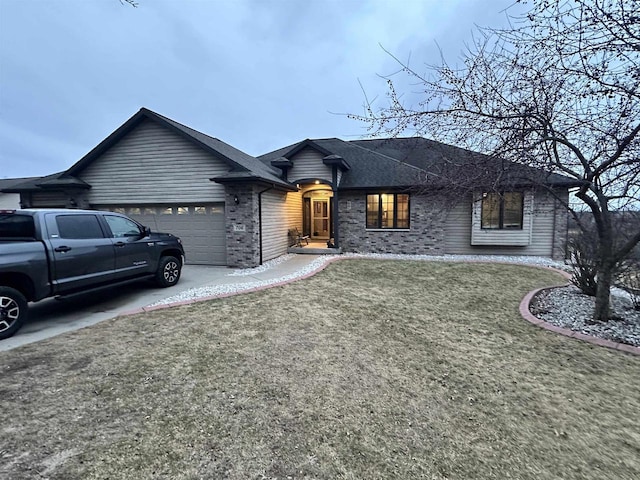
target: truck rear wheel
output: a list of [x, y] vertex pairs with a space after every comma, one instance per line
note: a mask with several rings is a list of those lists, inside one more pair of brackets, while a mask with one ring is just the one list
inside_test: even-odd
[[179, 280], [181, 273], [181, 262], [177, 258], [170, 256], [165, 256], [160, 259], [155, 280], [159, 287], [169, 287], [175, 285]]
[[17, 290], [9, 287], [0, 287], [0, 339], [8, 338], [15, 334], [20, 329], [27, 317], [28, 304], [24, 295]]

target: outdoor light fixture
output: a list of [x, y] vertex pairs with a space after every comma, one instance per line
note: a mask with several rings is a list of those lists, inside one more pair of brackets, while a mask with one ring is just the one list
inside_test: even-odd
[[234, 195], [233, 200], [236, 205], [240, 204], [239, 203], [239, 199], [237, 195]]
[[317, 185], [321, 182], [319, 180], [315, 180], [315, 184]]

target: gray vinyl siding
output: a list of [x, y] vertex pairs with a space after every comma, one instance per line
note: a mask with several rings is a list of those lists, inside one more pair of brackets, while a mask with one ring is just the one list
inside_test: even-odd
[[267, 191], [262, 196], [262, 258], [263, 262], [277, 257], [286, 253], [289, 243], [288, 230], [292, 228], [297, 228], [302, 232], [302, 196], [300, 192], [293, 192], [285, 193], [273, 191]]
[[62, 192], [34, 192], [31, 197], [30, 207], [35, 208], [66, 208], [70, 196]]
[[229, 167], [221, 160], [197, 147], [177, 134], [149, 120], [145, 120], [135, 129], [113, 146], [81, 172], [79, 177], [92, 186], [86, 197], [90, 204], [131, 204], [136, 202], [153, 203], [183, 203], [224, 202], [224, 186], [208, 180], [229, 171]]
[[288, 181], [294, 183], [298, 180], [303, 179], [313, 179], [317, 178], [332, 182], [332, 167], [325, 165], [323, 162], [324, 155], [313, 149], [309, 148], [305, 148], [291, 158], [293, 166], [289, 171], [287, 177]]
[[554, 199], [552, 195], [542, 191], [537, 191], [533, 199], [533, 211], [530, 216], [531, 226], [531, 239], [529, 245], [523, 246], [506, 246], [502, 245], [492, 246], [487, 245], [479, 246], [471, 246], [472, 228], [472, 217], [473, 203], [470, 195], [466, 201], [460, 202], [452, 208], [447, 217], [445, 225], [445, 253], [450, 254], [480, 254], [530, 255], [551, 257], [553, 253], [554, 231]]

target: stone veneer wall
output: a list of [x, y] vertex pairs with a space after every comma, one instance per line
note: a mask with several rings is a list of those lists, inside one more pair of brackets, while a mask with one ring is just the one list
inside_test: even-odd
[[339, 194], [339, 211], [340, 247], [346, 252], [381, 253], [412, 254], [429, 254], [436, 255], [443, 254], [445, 249], [444, 239], [446, 211], [444, 205], [435, 198], [411, 194], [410, 199], [410, 229], [406, 230], [377, 229], [373, 230], [366, 229], [366, 192], [362, 191], [354, 192], [341, 192]]
[[[258, 198], [258, 189], [250, 185], [225, 185], [225, 217], [227, 240], [227, 265], [231, 267], [248, 268], [258, 266], [260, 261], [260, 244]], [[238, 206], [234, 201], [236, 194], [239, 200]]]

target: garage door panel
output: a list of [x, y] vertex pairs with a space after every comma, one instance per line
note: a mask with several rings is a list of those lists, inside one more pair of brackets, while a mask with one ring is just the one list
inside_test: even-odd
[[[206, 214], [196, 213], [194, 207], [188, 206], [189, 213], [178, 214], [178, 207], [170, 207], [164, 206], [137, 206], [123, 207], [126, 214], [143, 225], [150, 227], [154, 231], [171, 233], [181, 238], [185, 249], [186, 262], [190, 264], [226, 265], [226, 239], [224, 209], [223, 205], [214, 205], [206, 207]], [[155, 214], [148, 213], [155, 211]]]

